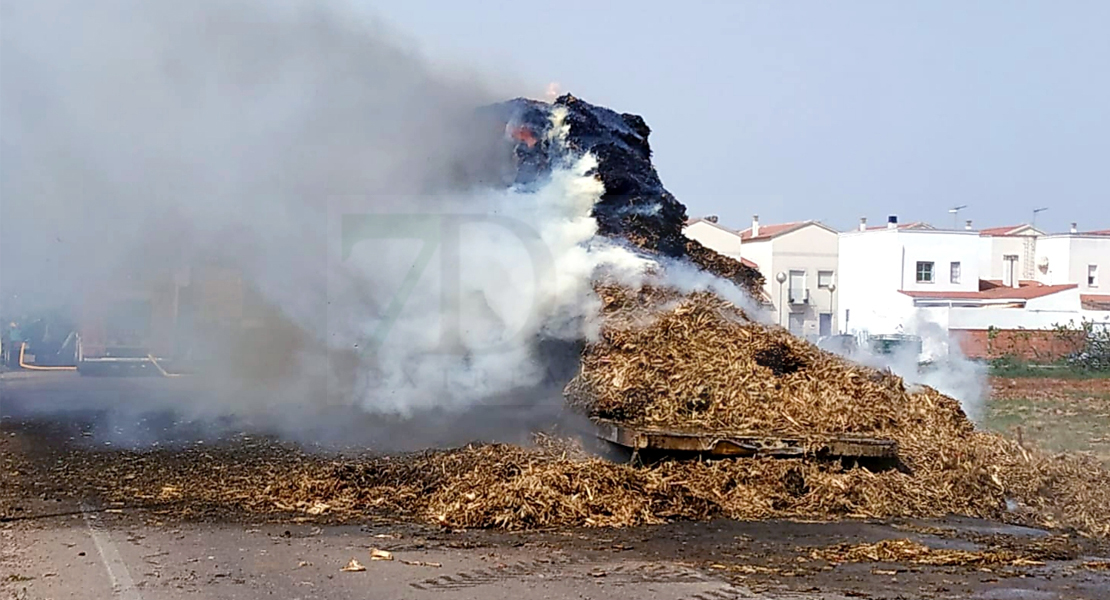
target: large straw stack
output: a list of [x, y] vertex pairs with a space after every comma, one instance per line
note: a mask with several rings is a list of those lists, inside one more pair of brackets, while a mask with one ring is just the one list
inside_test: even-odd
[[1042, 526], [1073, 528], [1086, 535], [1110, 537], [1110, 471], [1084, 456], [1046, 454], [974, 428], [955, 401], [929, 388], [909, 391], [897, 376], [852, 364], [820, 351], [778, 329], [749, 322], [741, 310], [707, 293], [685, 297], [651, 287], [639, 292], [601, 287], [607, 319], [601, 340], [586, 350], [581, 374], [568, 389], [572, 402], [598, 416], [645, 424], [800, 434], [816, 438], [837, 433], [869, 434], [898, 440], [903, 469], [877, 472], [811, 459], [738, 459], [698, 462], [666, 462], [646, 467], [612, 464], [550, 443], [535, 449], [489, 445], [418, 455], [406, 459], [316, 466], [284, 479], [254, 499], [262, 510], [271, 510], [276, 497], [281, 507], [326, 504], [335, 512], [397, 511], [444, 526], [521, 529], [558, 526], [623, 526], [723, 516], [739, 519], [877, 517], [938, 517], [955, 514]]

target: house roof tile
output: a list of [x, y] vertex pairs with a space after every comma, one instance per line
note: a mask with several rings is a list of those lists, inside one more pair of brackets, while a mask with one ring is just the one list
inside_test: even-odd
[[1110, 295], [1094, 295], [1082, 294], [1080, 297], [1083, 309], [1087, 310], [1110, 311]]
[[993, 227], [979, 230], [980, 236], [995, 237], [1003, 237], [1019, 235], [1025, 230], [1027, 230], [1034, 234], [1041, 234], [1041, 232], [1030, 225], [1026, 224], [1018, 224], [1020, 225]]
[[742, 241], [760, 241], [769, 239], [813, 225], [829, 231], [836, 233], [836, 231], [819, 221], [813, 220], [807, 220], [777, 224], [760, 224], [758, 235], [752, 236], [752, 227], [739, 232]]
[[957, 300], [955, 299], [978, 300], [1027, 300], [1046, 296], [1079, 287], [1075, 284], [1064, 284], [1062, 285], [1050, 285], [1030, 286], [1014, 288], [1010, 287], [994, 287], [984, 290], [971, 292], [951, 291], [943, 292], [923, 291], [917, 290], [900, 292], [905, 295], [920, 299]]

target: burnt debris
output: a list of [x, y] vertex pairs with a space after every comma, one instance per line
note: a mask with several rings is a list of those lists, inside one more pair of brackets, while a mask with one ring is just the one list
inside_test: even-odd
[[485, 109], [504, 123], [506, 136], [512, 142], [515, 167], [510, 180], [513, 185], [530, 186], [542, 181], [554, 165], [564, 159], [551, 144], [552, 112], [557, 106], [567, 109], [564, 126], [569, 126], [565, 143], [574, 151], [591, 153], [598, 161], [596, 174], [604, 184], [606, 191], [592, 211], [602, 235], [623, 239], [646, 251], [669, 257], [689, 260], [702, 269], [732, 281], [757, 297], [764, 280], [757, 270], [713, 251], [686, 237], [681, 233], [687, 219], [686, 207], [666, 189], [651, 161], [650, 128], [641, 116], [615, 111], [588, 103], [567, 93], [550, 103], [521, 98], [508, 101]]

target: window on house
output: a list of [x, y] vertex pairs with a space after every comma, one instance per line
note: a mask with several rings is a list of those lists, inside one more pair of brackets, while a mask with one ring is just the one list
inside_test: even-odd
[[1097, 276], [1097, 265], [1088, 265], [1088, 287], [1098, 287]]
[[818, 288], [823, 289], [828, 289], [832, 285], [833, 281], [833, 271], [818, 271]]
[[920, 261], [916, 263], [916, 281], [919, 283], [932, 283], [934, 280], [934, 262], [928, 262]]
[[957, 285], [960, 281], [961, 271], [961, 262], [950, 262], [950, 282]]
[[789, 273], [789, 295], [791, 303], [801, 303], [807, 300], [805, 270], [791, 270]]

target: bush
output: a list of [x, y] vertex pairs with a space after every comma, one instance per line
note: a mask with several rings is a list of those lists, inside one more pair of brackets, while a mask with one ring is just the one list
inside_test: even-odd
[[1086, 337], [1086, 345], [1082, 350], [1073, 354], [1066, 359], [1067, 364], [1073, 368], [1089, 372], [1110, 373], [1110, 325], [1093, 323], [1085, 321], [1082, 326]]

